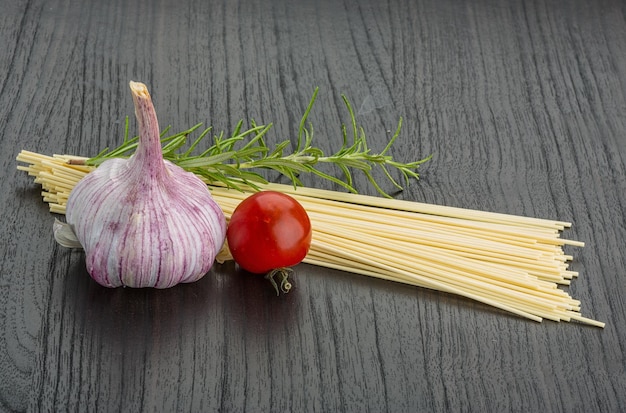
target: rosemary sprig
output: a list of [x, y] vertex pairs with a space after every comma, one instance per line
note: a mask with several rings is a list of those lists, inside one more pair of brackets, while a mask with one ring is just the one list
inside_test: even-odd
[[[288, 140], [282, 141], [272, 149], [266, 144], [264, 137], [272, 127], [271, 123], [267, 125], [257, 125], [253, 120], [249, 129], [243, 130], [243, 120], [239, 121], [231, 135], [226, 137], [223, 132], [213, 137], [212, 146], [197, 154], [196, 147], [212, 132], [212, 127], [205, 128], [196, 139], [185, 149], [189, 136], [201, 127], [200, 123], [187, 130], [168, 136], [169, 126], [161, 134], [161, 139], [164, 158], [187, 170], [203, 177], [210, 182], [221, 183], [229, 187], [241, 190], [242, 185], [259, 189], [257, 184], [264, 184], [268, 181], [255, 170], [270, 169], [278, 172], [286, 177], [296, 186], [301, 186], [300, 173], [311, 173], [333, 182], [354, 193], [352, 169], [361, 171], [381, 195], [390, 197], [374, 179], [372, 172], [377, 165], [395, 187], [401, 190], [402, 186], [392, 177], [389, 168], [396, 168], [402, 175], [408, 186], [410, 178], [418, 179], [419, 175], [416, 171], [421, 164], [431, 159], [432, 155], [420, 160], [407, 163], [397, 162], [387, 153], [400, 134], [403, 118], [399, 119], [395, 133], [381, 153], [373, 153], [368, 146], [364, 129], [357, 125], [355, 114], [348, 99], [342, 94], [342, 98], [350, 117], [350, 134], [346, 125], [342, 125], [343, 145], [336, 153], [326, 156], [320, 148], [313, 146], [314, 127], [306, 122], [316, 100], [319, 88], [316, 88], [299, 125], [296, 148], [289, 153], [288, 148], [292, 143]], [[96, 166], [108, 159], [129, 157], [137, 149], [138, 137], [129, 138], [129, 125], [127, 117], [125, 126], [124, 141], [120, 146], [112, 150], [106, 149], [94, 157], [87, 160], [87, 164]], [[318, 166], [325, 163], [334, 165], [339, 168], [344, 175], [341, 179], [320, 170]]]

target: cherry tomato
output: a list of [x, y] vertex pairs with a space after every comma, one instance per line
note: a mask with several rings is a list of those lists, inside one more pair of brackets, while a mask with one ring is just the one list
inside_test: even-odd
[[234, 259], [240, 267], [252, 273], [262, 274], [292, 266], [301, 262], [305, 257], [310, 247], [312, 232], [310, 220], [303, 206], [292, 197], [283, 193], [272, 191], [261, 191], [250, 196], [241, 202], [234, 211], [231, 217], [227, 231], [227, 239], [229, 248]]

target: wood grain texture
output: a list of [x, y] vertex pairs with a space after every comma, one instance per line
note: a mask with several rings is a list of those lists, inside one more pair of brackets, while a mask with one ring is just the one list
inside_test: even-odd
[[[388, 412], [479, 411], [617, 412], [626, 410], [626, 251], [626, 7], [619, 1], [335, 1], [151, 1], [0, 0], [0, 288], [0, 409], [7, 411], [253, 411]], [[133, 117], [128, 80], [144, 81], [150, 88], [161, 123], [179, 131], [201, 121], [228, 132], [241, 119], [275, 124], [268, 143], [294, 137], [298, 122], [316, 85], [322, 90], [311, 117], [318, 145], [329, 152], [341, 145], [340, 124], [348, 119], [340, 95], [349, 96], [375, 149], [383, 148], [401, 115], [405, 126], [392, 155], [406, 161], [434, 153], [434, 159], [422, 168], [422, 179], [396, 196], [410, 200], [570, 221], [575, 224], [564, 236], [587, 242], [586, 248], [567, 250], [575, 255], [574, 269], [581, 272], [568, 291], [582, 302], [584, 314], [608, 322], [604, 330], [566, 323], [533, 323], [455, 296], [304, 265], [298, 267], [294, 291], [278, 300], [263, 281], [238, 272], [232, 264], [218, 265], [200, 282], [163, 291], [100, 288], [87, 275], [82, 254], [57, 247], [51, 235], [52, 217], [28, 177], [14, 168], [19, 150], [90, 155], [120, 142], [125, 116]], [[376, 193], [361, 176], [356, 183], [363, 193]], [[308, 185], [331, 188], [329, 184], [304, 177]]]

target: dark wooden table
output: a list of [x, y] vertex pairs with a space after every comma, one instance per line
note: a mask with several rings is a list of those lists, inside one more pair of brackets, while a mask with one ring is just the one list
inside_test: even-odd
[[[223, 411], [417, 412], [454, 411], [499, 412], [626, 412], [626, 38], [626, 5], [620, 1], [375, 1], [114, 1], [0, 0], [0, 270], [0, 407], [6, 411], [200, 412]], [[576, 256], [572, 266], [580, 275], [567, 290], [582, 302], [584, 315], [607, 322], [605, 330], [574, 323], [533, 322], [451, 295], [306, 265], [298, 266], [294, 291], [278, 299], [262, 279], [244, 276], [232, 264], [218, 265], [200, 282], [163, 291], [101, 288], [86, 275], [83, 253], [58, 247], [51, 234], [52, 217], [29, 176], [16, 170], [15, 157], [20, 150], [91, 155], [121, 142], [125, 117], [134, 115], [127, 81], [140, 80], [149, 85], [162, 124], [179, 131], [199, 122], [230, 132], [239, 119], [275, 124], [268, 143], [295, 137], [300, 118], [316, 85], [321, 91], [311, 117], [317, 144], [329, 152], [340, 144], [340, 126], [347, 118], [339, 95], [349, 96], [374, 148], [382, 149], [401, 115], [405, 126], [392, 155], [404, 161], [435, 155], [421, 170], [422, 178], [396, 197], [430, 203], [570, 221], [574, 224], [563, 236], [587, 242], [585, 248], [568, 250]], [[357, 184], [362, 193], [376, 193], [361, 176]], [[307, 185], [329, 188], [329, 184], [305, 176]]]

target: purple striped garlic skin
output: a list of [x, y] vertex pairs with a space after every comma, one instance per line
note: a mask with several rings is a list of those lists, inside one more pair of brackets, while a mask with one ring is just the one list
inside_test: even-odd
[[146, 86], [140, 83], [130, 82], [139, 128], [139, 144], [135, 154], [128, 159], [113, 159], [106, 161], [80, 181], [72, 191], [67, 203], [66, 218], [85, 250], [87, 269], [92, 278], [105, 287], [125, 286], [138, 288], [143, 287], [166, 288], [179, 284], [197, 281], [208, 272], [224, 242], [226, 230], [226, 222], [223, 212], [212, 197], [207, 187], [198, 177], [163, 159], [162, 155], [157, 117]]

